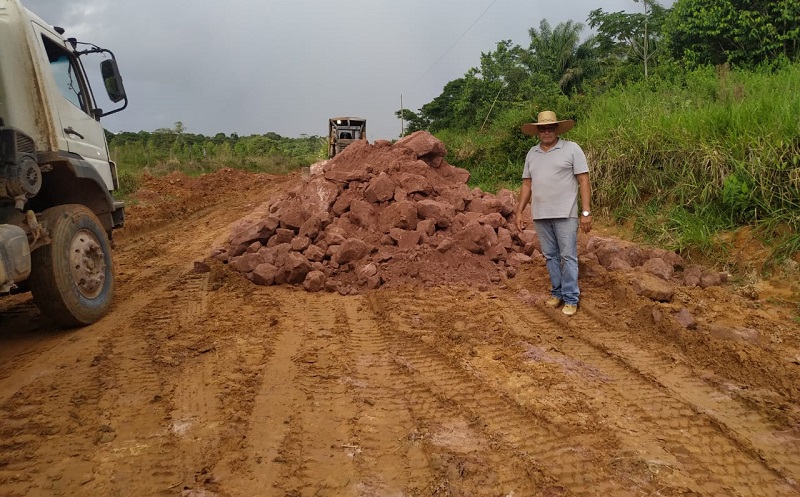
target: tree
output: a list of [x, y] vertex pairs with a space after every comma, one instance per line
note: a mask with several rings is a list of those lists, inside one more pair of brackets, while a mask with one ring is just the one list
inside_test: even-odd
[[595, 74], [597, 70], [595, 40], [593, 35], [581, 43], [580, 36], [584, 26], [571, 20], [558, 25], [553, 30], [546, 19], [540, 22], [539, 30], [533, 28], [529, 28], [530, 43], [529, 52], [526, 57], [526, 64], [530, 73], [534, 74], [540, 72], [549, 76], [551, 80], [557, 83], [566, 96], [580, 91], [582, 82]]
[[495, 51], [481, 54], [479, 72], [482, 79], [486, 84], [490, 95], [502, 89], [504, 98], [510, 101], [519, 100], [530, 93], [530, 75], [527, 67], [524, 62], [527, 52], [518, 45], [513, 45], [509, 39], [497, 43]]
[[418, 119], [418, 123], [433, 132], [447, 128], [465, 129], [465, 123], [470, 119], [464, 117], [464, 106], [463, 102], [469, 99], [467, 92], [467, 78], [472, 76], [466, 75], [464, 77], [453, 80], [446, 84], [441, 94], [420, 108]]
[[532, 99], [549, 85], [548, 80], [531, 74], [526, 63], [527, 51], [509, 40], [498, 42], [494, 51], [481, 54], [479, 67], [470, 68], [462, 77], [447, 83], [440, 95], [421, 107], [418, 114], [405, 109], [394, 114], [408, 122], [407, 132], [424, 129], [434, 132], [444, 129], [454, 129], [463, 130], [486, 124], [492, 116], [512, 105]]
[[623, 61], [634, 60], [643, 64], [645, 79], [648, 75], [650, 61], [658, 52], [663, 24], [669, 11], [653, 0], [633, 0], [637, 2], [641, 1], [644, 5], [644, 13], [629, 14], [623, 11], [611, 13], [607, 13], [600, 9], [596, 9], [590, 12], [588, 23], [590, 27], [597, 30], [596, 40], [599, 51], [607, 57], [614, 58]]
[[395, 112], [396, 118], [403, 120], [403, 133], [407, 134], [422, 130], [426, 130], [431, 123], [425, 119], [420, 115], [408, 109], [402, 109]]
[[783, 56], [795, 61], [800, 55], [800, 2], [796, 0], [677, 0], [667, 18], [663, 29], [664, 39], [673, 57], [684, 60], [689, 66], [730, 63], [748, 68]]
[[435, 132], [445, 129], [462, 130], [485, 127], [493, 117], [511, 108], [525, 106], [534, 101], [544, 102], [559, 94], [570, 95], [580, 94], [583, 83], [595, 75], [599, 67], [596, 61], [597, 56], [593, 36], [581, 43], [580, 34], [584, 25], [570, 21], [560, 24], [553, 30], [545, 19], [540, 25], [540, 30], [530, 29], [531, 44], [529, 49], [525, 49], [506, 40], [498, 42], [495, 51], [481, 54], [479, 67], [470, 68], [462, 77], [447, 83], [440, 95], [421, 107], [418, 113], [404, 109], [394, 112], [396, 116], [409, 122], [408, 132], [423, 128]]

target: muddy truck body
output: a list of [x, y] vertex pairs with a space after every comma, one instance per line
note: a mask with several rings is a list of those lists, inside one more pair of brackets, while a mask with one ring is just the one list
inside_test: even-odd
[[336, 117], [329, 119], [328, 148], [328, 158], [332, 158], [353, 142], [361, 139], [366, 140], [366, 119], [355, 117]]
[[[127, 98], [113, 53], [94, 45], [63, 37], [64, 29], [51, 26], [25, 8], [18, 0], [0, 0], [0, 294], [31, 291], [37, 307], [60, 327], [85, 326], [100, 319], [109, 308], [114, 291], [114, 279], [110, 240], [113, 230], [124, 225], [124, 205], [111, 195], [118, 185], [116, 166], [110, 159], [105, 133], [99, 118], [125, 109]], [[112, 108], [98, 109], [84, 66], [87, 58], [98, 58], [99, 66], [93, 74], [105, 89]]]

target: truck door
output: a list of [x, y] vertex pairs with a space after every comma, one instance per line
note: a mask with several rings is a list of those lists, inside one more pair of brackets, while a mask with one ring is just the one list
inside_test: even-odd
[[109, 190], [113, 189], [113, 178], [111, 173], [104, 131], [101, 125], [93, 115], [94, 102], [82, 68], [75, 55], [65, 47], [64, 41], [54, 36], [40, 25], [33, 23], [34, 29], [42, 41], [46, 58], [43, 71], [47, 73], [49, 65], [50, 78], [45, 74], [45, 80], [51, 87], [46, 92], [51, 105], [58, 117], [59, 122], [55, 123], [59, 150], [76, 154], [91, 164], [100, 174]]

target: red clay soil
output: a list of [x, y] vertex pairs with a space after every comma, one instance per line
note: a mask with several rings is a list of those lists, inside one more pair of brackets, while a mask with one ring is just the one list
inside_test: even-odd
[[[183, 497], [392, 496], [786, 496], [800, 495], [800, 327], [796, 303], [768, 292], [761, 282], [689, 265], [673, 253], [624, 242], [599, 218], [591, 236], [580, 236], [581, 306], [571, 319], [543, 304], [549, 281], [540, 256], [515, 266], [509, 262], [535, 251], [514, 232], [504, 207], [475, 212], [483, 200], [491, 206], [495, 196], [466, 194], [463, 173], [409, 147], [378, 143], [353, 149], [308, 175], [275, 176], [223, 170], [194, 179], [179, 174], [147, 179], [127, 210], [127, 226], [114, 234], [115, 298], [109, 313], [97, 323], [78, 330], [57, 330], [40, 314], [28, 293], [0, 298], [0, 494], [4, 496], [179, 496]], [[288, 207], [299, 199], [318, 201], [331, 206], [330, 223], [308, 241], [326, 250], [318, 265], [335, 291], [308, 292], [298, 284], [256, 285], [233, 266], [208, 257], [213, 247], [231, 249], [230, 234], [278, 218], [274, 235], [252, 241], [258, 254], [282, 228], [291, 249], [300, 235]], [[460, 238], [468, 225], [490, 242], [510, 230], [511, 246], [489, 243], [481, 251]], [[400, 181], [390, 165], [420, 167], [412, 172], [432, 185], [430, 192]], [[369, 254], [343, 262], [343, 233], [364, 243]], [[417, 206], [416, 229], [380, 226], [399, 222], [402, 202]], [[382, 287], [372, 290], [359, 284], [358, 270], [374, 263]], [[394, 188], [369, 188], [383, 170]], [[425, 261], [438, 256], [455, 268], [448, 272]], [[785, 294], [797, 296], [797, 279], [782, 283]], [[428, 212], [427, 200], [441, 207], [442, 219]], [[465, 205], [447, 197], [455, 183]], [[756, 264], [759, 252], [749, 250], [741, 255]], [[476, 218], [455, 229], [458, 216]], [[382, 250], [393, 254], [384, 261], [373, 259]], [[433, 234], [419, 228], [434, 219]], [[434, 284], [438, 278], [465, 282]]]

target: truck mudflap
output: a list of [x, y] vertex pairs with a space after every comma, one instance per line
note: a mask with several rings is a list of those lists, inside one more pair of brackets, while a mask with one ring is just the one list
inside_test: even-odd
[[113, 213], [112, 211], [113, 226], [115, 229], [124, 227], [125, 217], [125, 213], [124, 211], [125, 203], [122, 201], [115, 200], [113, 204], [114, 208]]
[[0, 293], [7, 293], [17, 286], [15, 282], [27, 279], [31, 271], [31, 257], [27, 235], [23, 229], [14, 225], [2, 224], [0, 227]]

